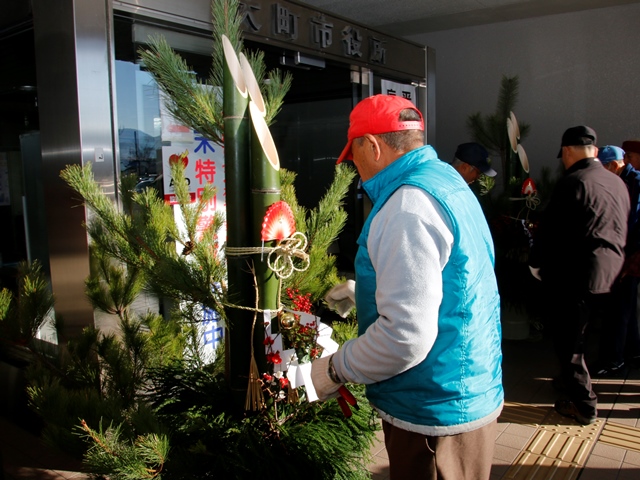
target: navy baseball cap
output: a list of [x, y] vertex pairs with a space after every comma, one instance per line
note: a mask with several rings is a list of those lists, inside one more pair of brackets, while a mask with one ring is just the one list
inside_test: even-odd
[[474, 142], [464, 143], [459, 145], [455, 153], [455, 158], [477, 168], [486, 176], [493, 177], [498, 173], [493, 169], [491, 167], [489, 161], [489, 155], [486, 149], [481, 145]]

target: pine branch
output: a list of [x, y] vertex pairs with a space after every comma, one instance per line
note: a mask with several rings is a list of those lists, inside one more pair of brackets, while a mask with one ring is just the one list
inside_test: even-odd
[[94, 255], [100, 274], [91, 274], [85, 283], [86, 287], [86, 293], [93, 306], [106, 313], [123, 316], [128, 308], [141, 292], [144, 286], [144, 278], [138, 268], [134, 267], [126, 268], [121, 265], [114, 265], [112, 259], [103, 253], [95, 250]]
[[218, 91], [199, 82], [194, 72], [179, 55], [175, 53], [162, 36], [150, 37], [148, 49], [140, 49], [140, 57], [164, 94], [164, 99], [170, 114], [185, 125], [187, 125], [216, 143], [223, 144], [223, 131], [222, 102]]
[[270, 71], [263, 81], [265, 102], [267, 106], [267, 111], [265, 119], [268, 125], [272, 124], [277, 114], [279, 113], [284, 102], [284, 98], [286, 94], [290, 89], [292, 84], [293, 78], [290, 72], [283, 73], [280, 69], [275, 69]]
[[504, 119], [509, 118], [510, 114], [514, 109], [517, 102], [517, 98], [519, 93], [519, 79], [517, 76], [509, 77], [503, 75], [501, 82], [501, 86], [499, 94], [495, 116], [500, 119]]
[[[227, 37], [237, 54], [243, 50], [242, 32], [242, 19], [239, 14], [239, 4], [238, 0], [212, 0], [211, 6], [213, 33], [213, 41], [212, 64], [210, 75], [210, 85], [223, 86], [224, 51], [222, 45], [222, 34]], [[256, 76], [257, 79], [261, 78]]]
[[[223, 300], [219, 293], [214, 293], [213, 285], [220, 284], [225, 277], [226, 265], [219, 259], [215, 228], [222, 226], [222, 219], [218, 217], [203, 238], [196, 240], [195, 227], [204, 203], [213, 192], [205, 188], [204, 200], [194, 206], [189, 204], [183, 170], [178, 166], [173, 167], [173, 177], [177, 187], [182, 211], [187, 213], [190, 224], [190, 232], [186, 238], [179, 232], [170, 206], [165, 204], [151, 188], [132, 195], [133, 202], [141, 206], [139, 214], [133, 218], [126, 214], [117, 211], [116, 207], [104, 194], [92, 175], [90, 164], [84, 167], [69, 166], [60, 175], [84, 198], [88, 208], [96, 214], [86, 228], [94, 243], [107, 254], [134, 268], [140, 269], [154, 292], [181, 301], [200, 303], [221, 312]], [[175, 248], [175, 240], [189, 248], [188, 254], [196, 252], [196, 255], [178, 255]]]
[[[317, 207], [307, 212], [299, 207], [296, 202], [292, 206], [299, 231], [306, 233], [309, 243], [310, 267], [302, 272], [295, 272], [285, 283], [283, 293], [289, 288], [311, 294], [311, 298], [314, 303], [322, 298], [328, 289], [338, 282], [337, 271], [335, 267], [335, 256], [328, 254], [329, 249], [345, 226], [347, 215], [343, 208], [343, 201], [355, 176], [355, 170], [345, 165], [340, 165], [336, 167], [334, 179]], [[283, 183], [287, 184], [283, 191], [283, 199], [285, 196], [288, 202], [293, 202], [294, 191], [291, 177], [286, 176]]]
[[136, 480], [160, 478], [161, 474], [169, 452], [169, 445], [166, 436], [150, 434], [141, 437], [134, 443], [127, 444], [122, 441], [121, 425], [111, 426], [104, 431], [101, 424], [98, 431], [91, 429], [83, 419], [82, 424], [84, 437], [90, 441], [91, 445], [85, 457], [85, 462], [90, 465], [93, 474], [105, 475], [114, 480]]
[[9, 289], [4, 289], [0, 294], [0, 329], [4, 333], [3, 337], [10, 341], [23, 345], [28, 345], [42, 326], [49, 318], [49, 314], [54, 305], [54, 297], [49, 288], [49, 284], [38, 260], [32, 262], [22, 261], [18, 264], [17, 289], [15, 296]]

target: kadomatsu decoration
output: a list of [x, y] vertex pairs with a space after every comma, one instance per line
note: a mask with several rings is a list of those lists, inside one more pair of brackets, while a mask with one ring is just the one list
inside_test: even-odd
[[[340, 205], [355, 175], [350, 167], [337, 166], [335, 177], [317, 208], [307, 211], [298, 205], [293, 188], [294, 174], [282, 170], [267, 127], [280, 106], [287, 82], [277, 73], [270, 74], [269, 88], [264, 86], [265, 70], [259, 54], [241, 52], [237, 1], [215, 0], [212, 4], [214, 23], [213, 85], [223, 85], [223, 98], [199, 87], [184, 62], [158, 37], [141, 56], [169, 100], [171, 112], [182, 122], [224, 144], [227, 173], [227, 245], [219, 246], [216, 234], [224, 219], [217, 215], [205, 230], [197, 232], [198, 218], [214, 192], [207, 187], [196, 203], [191, 203], [181, 161], [170, 165], [178, 206], [168, 206], [152, 188], [135, 193], [131, 179], [124, 177], [120, 186], [121, 208], [108, 199], [93, 179], [90, 165], [69, 167], [62, 172], [63, 179], [78, 192], [91, 212], [87, 226], [97, 267], [87, 285], [92, 303], [120, 318], [120, 332], [109, 336], [89, 328], [55, 359], [47, 359], [32, 369], [30, 394], [33, 407], [45, 420], [45, 438], [60, 445], [76, 445], [90, 474], [115, 479], [285, 478], [350, 479], [365, 478], [376, 423], [361, 386], [351, 386], [360, 407], [347, 420], [337, 401], [309, 402], [315, 396], [309, 380], [310, 360], [337, 348], [329, 327], [313, 314], [314, 306], [339, 279], [333, 258], [327, 251], [347, 219]], [[219, 313], [225, 319], [227, 340], [212, 365], [203, 360], [196, 340], [203, 307]], [[162, 317], [154, 314], [140, 315], [131, 310], [132, 294], [124, 295], [124, 284], [149, 289], [177, 306]], [[179, 208], [187, 226], [182, 230], [175, 225], [173, 208]], [[265, 459], [247, 463], [248, 458]]]

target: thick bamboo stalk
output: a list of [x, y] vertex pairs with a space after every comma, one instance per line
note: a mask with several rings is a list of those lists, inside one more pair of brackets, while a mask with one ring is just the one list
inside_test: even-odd
[[[268, 207], [280, 199], [279, 157], [268, 126], [265, 121], [266, 107], [255, 75], [246, 57], [241, 52], [239, 56], [250, 100], [249, 108], [251, 123], [251, 178], [250, 183], [251, 191], [252, 223], [255, 229], [253, 233], [254, 245], [261, 246], [260, 226]], [[267, 266], [267, 255], [254, 255], [259, 291], [259, 304], [261, 309], [274, 310], [278, 308], [278, 290], [279, 282], [276, 276]], [[273, 241], [265, 243], [265, 247], [275, 246]]]
[[[270, 132], [265, 120], [257, 104], [251, 99], [249, 106], [251, 122], [251, 201], [253, 218], [252, 223], [255, 227], [261, 225], [268, 207], [280, 200], [280, 181], [279, 174], [280, 164], [278, 154]], [[259, 304], [261, 309], [274, 310], [278, 308], [278, 293], [279, 281], [276, 275], [267, 267], [267, 254], [255, 254], [254, 260], [258, 282], [260, 300]], [[261, 228], [255, 228], [253, 235], [254, 245], [261, 246]], [[264, 247], [271, 247], [275, 245], [275, 241], [265, 242]]]
[[[252, 238], [250, 218], [249, 186], [250, 166], [250, 128], [248, 114], [248, 95], [243, 73], [236, 52], [227, 37], [223, 35], [222, 42], [224, 53], [223, 93], [224, 137], [224, 149], [226, 188], [227, 234], [227, 246], [236, 248], [249, 246]], [[253, 276], [250, 270], [250, 256], [229, 255], [227, 259], [228, 273], [228, 298], [230, 303], [242, 308], [227, 308], [228, 328], [225, 345], [227, 379], [234, 394], [236, 405], [243, 407], [246, 395], [251, 358], [252, 338], [251, 334], [254, 314], [249, 308], [255, 308], [255, 292]]]

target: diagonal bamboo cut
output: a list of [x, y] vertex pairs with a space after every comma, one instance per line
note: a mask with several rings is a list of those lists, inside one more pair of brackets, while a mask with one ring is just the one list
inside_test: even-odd
[[[259, 86], [253, 71], [245, 56], [241, 52], [239, 56], [250, 100], [249, 105], [249, 114], [251, 126], [251, 173], [250, 177], [252, 224], [254, 228], [252, 238], [254, 246], [261, 246], [261, 227], [267, 208], [273, 203], [280, 199], [279, 159], [276, 148], [265, 120], [266, 108]], [[255, 254], [254, 262], [258, 292], [258, 307], [262, 310], [274, 310], [278, 309], [279, 293], [279, 281], [275, 274], [267, 266], [267, 255]], [[264, 337], [264, 322], [258, 322], [255, 327], [254, 346], [254, 353], [265, 352], [261, 341]], [[267, 371], [266, 357], [261, 354], [256, 356], [256, 362], [261, 371]], [[272, 325], [272, 331], [277, 330], [278, 325], [276, 321]], [[273, 246], [274, 242], [269, 242], [263, 246]]]
[[[265, 118], [266, 112], [265, 104], [255, 75], [246, 57], [241, 52], [239, 56], [250, 100], [249, 113], [251, 124], [251, 174], [250, 179], [252, 216], [253, 234], [253, 245], [261, 246], [261, 225], [268, 207], [280, 199], [279, 157]], [[259, 305], [261, 309], [274, 310], [278, 308], [278, 290], [279, 282], [276, 276], [267, 266], [267, 255], [255, 255], [254, 260], [259, 288]], [[265, 247], [274, 246], [275, 242], [268, 242]]]

